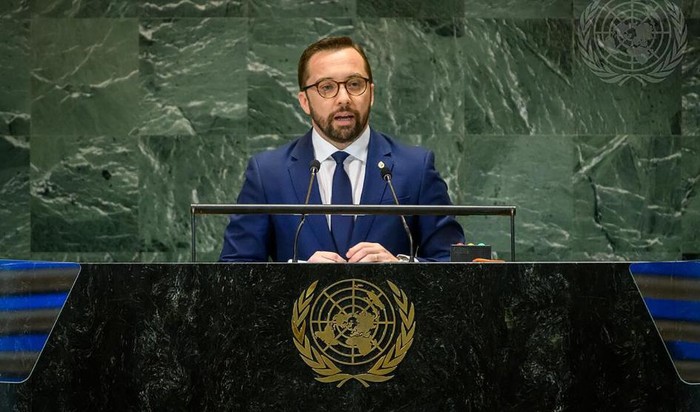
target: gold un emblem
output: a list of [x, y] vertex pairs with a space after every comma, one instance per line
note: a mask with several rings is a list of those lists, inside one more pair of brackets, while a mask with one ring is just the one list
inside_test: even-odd
[[390, 296], [372, 283], [358, 279], [347, 279], [335, 283], [322, 290], [314, 300], [318, 280], [314, 282], [294, 302], [291, 323], [294, 341], [302, 359], [318, 375], [315, 379], [324, 383], [337, 383], [337, 388], [353, 378], [368, 388], [370, 382], [384, 382], [392, 378], [394, 371], [404, 358], [413, 341], [416, 323], [414, 306], [403, 291], [390, 281], [386, 281], [391, 291]]

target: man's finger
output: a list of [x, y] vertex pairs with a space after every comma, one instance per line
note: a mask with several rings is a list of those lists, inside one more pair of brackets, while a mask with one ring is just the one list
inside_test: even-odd
[[355, 251], [352, 255], [348, 254], [349, 260], [348, 258], [348, 262], [352, 263], [361, 262], [365, 257], [371, 253], [371, 249], [367, 248], [368, 247], [364, 247]]
[[326, 263], [333, 262], [342, 263], [346, 261], [341, 256], [334, 252], [324, 251], [317, 251], [309, 258], [308, 262], [313, 263]]

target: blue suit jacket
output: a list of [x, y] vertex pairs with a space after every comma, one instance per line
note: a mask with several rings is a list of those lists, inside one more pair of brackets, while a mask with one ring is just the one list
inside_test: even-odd
[[[422, 148], [401, 144], [386, 135], [370, 130], [367, 166], [360, 204], [395, 204], [390, 189], [381, 177], [377, 164], [381, 160], [392, 170], [393, 182], [400, 205], [447, 205], [451, 203], [447, 191], [447, 186], [434, 167], [434, 154]], [[244, 183], [238, 198], [238, 204], [303, 204], [310, 176], [309, 165], [314, 158], [311, 130], [306, 135], [277, 149], [257, 154], [249, 161]], [[220, 260], [225, 261], [286, 261], [292, 258], [294, 236], [300, 217], [284, 215], [232, 215], [226, 229]], [[450, 216], [415, 216], [406, 218], [414, 238], [414, 246], [418, 246], [418, 257], [424, 260], [449, 260], [450, 244], [464, 241], [463, 228]], [[393, 254], [409, 254], [409, 241], [398, 216], [367, 216], [356, 217], [350, 245], [364, 241], [380, 243]], [[344, 257], [346, 251], [337, 251], [325, 216], [309, 214], [300, 234], [298, 258], [306, 261], [315, 251], [335, 251]], [[319, 187], [315, 181], [309, 204], [321, 204]]]

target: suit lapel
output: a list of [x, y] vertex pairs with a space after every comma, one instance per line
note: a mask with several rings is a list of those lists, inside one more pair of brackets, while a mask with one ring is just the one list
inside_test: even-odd
[[[314, 158], [313, 146], [311, 136], [311, 131], [310, 131], [300, 139], [298, 143], [292, 151], [288, 164], [288, 169], [291, 181], [294, 188], [298, 204], [304, 204], [308, 183], [310, 177], [309, 168], [310, 163]], [[330, 233], [325, 215], [307, 215], [305, 226], [310, 227], [322, 250], [330, 251], [335, 250], [334, 243]], [[315, 180], [312, 189], [309, 201], [309, 204], [321, 204], [321, 200], [317, 180]]]
[[[368, 150], [368, 154], [363, 187], [360, 204], [367, 205], [376, 205], [380, 204], [385, 192], [389, 190], [386, 183], [381, 177], [378, 164], [381, 160], [392, 171], [393, 165], [390, 146], [384, 137], [370, 129], [370, 138]], [[351, 240], [351, 245], [355, 245], [359, 242], [367, 239], [367, 236], [375, 218], [374, 215], [357, 216], [355, 223]]]

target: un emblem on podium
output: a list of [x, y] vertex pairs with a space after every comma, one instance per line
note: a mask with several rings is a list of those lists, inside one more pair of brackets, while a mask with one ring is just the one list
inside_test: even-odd
[[337, 383], [337, 388], [353, 378], [368, 388], [369, 383], [384, 382], [392, 378], [392, 374], [403, 360], [412, 344], [415, 330], [415, 310], [405, 293], [390, 281], [386, 282], [390, 290], [390, 294], [370, 282], [358, 279], [347, 279], [332, 284], [316, 295], [317, 280], [311, 284], [294, 303], [291, 322], [294, 343], [303, 361], [318, 375], [315, 379], [325, 383]]

